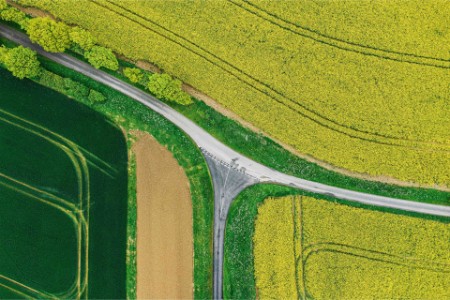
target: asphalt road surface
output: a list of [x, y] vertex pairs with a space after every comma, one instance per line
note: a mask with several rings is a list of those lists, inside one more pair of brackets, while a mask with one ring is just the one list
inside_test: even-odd
[[[203, 153], [206, 154], [216, 162], [225, 166], [231, 166], [255, 182], [275, 183], [293, 187], [307, 191], [365, 204], [433, 215], [450, 217], [450, 206], [435, 205], [380, 196], [343, 189], [294, 177], [269, 168], [254, 161], [240, 154], [217, 140], [203, 129], [181, 114], [158, 100], [154, 97], [116, 78], [66, 54], [55, 54], [45, 52], [38, 46], [30, 42], [27, 36], [0, 23], [0, 35], [17, 43], [33, 49], [43, 56], [83, 74], [120, 92], [145, 105], [165, 117], [176, 125], [192, 138], [195, 143], [201, 148]], [[214, 289], [214, 298], [222, 298], [222, 269], [223, 247], [223, 231], [229, 204], [233, 200], [228, 198], [225, 211], [220, 208], [225, 203], [215, 202], [215, 228], [214, 242], [215, 246]]]

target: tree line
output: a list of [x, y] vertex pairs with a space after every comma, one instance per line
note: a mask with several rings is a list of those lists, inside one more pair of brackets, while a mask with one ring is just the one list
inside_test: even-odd
[[[0, 0], [0, 19], [8, 22], [12, 22], [18, 24], [22, 30], [26, 32], [32, 42], [41, 46], [45, 51], [55, 53], [62, 53], [69, 49], [73, 50], [78, 53], [82, 53], [85, 59], [93, 66], [98, 69], [103, 68], [115, 71], [119, 71], [119, 64], [117, 59], [111, 49], [98, 45], [95, 38], [89, 31], [77, 26], [71, 27], [64, 23], [56, 21], [48, 17], [42, 17], [30, 18], [23, 12], [14, 7], [8, 5], [5, 0]], [[121, 72], [133, 83], [141, 83], [153, 94], [157, 97], [184, 105], [191, 104], [192, 100], [190, 96], [182, 90], [182, 81], [173, 78], [168, 74], [153, 74], [144, 76], [143, 72], [137, 68], [124, 68]], [[0, 48], [0, 62], [17, 77], [21, 79], [37, 77], [40, 73], [40, 65], [35, 52], [27, 48], [21, 46], [9, 49], [4, 46]]]

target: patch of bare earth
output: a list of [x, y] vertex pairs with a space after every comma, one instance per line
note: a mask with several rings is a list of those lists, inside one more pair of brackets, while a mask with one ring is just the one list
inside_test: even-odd
[[148, 134], [139, 133], [137, 141], [133, 146], [136, 159], [137, 185], [137, 299], [193, 299], [193, 243], [192, 206], [188, 179], [182, 169], [169, 151]]

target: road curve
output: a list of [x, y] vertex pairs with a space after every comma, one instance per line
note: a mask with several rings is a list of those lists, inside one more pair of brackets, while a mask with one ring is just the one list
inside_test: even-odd
[[[232, 165], [237, 169], [259, 182], [275, 183], [293, 187], [307, 191], [365, 204], [431, 215], [450, 217], [450, 206], [437, 205], [404, 200], [358, 192], [331, 186], [302, 179], [279, 172], [258, 163], [242, 155], [223, 144], [193, 122], [170, 107], [148, 94], [116, 78], [66, 54], [57, 54], [45, 52], [41, 47], [31, 43], [27, 36], [5, 25], [0, 24], [0, 35], [10, 40], [35, 50], [43, 56], [87, 76], [112, 88], [143, 104], [162, 115], [183, 130], [201, 148], [203, 153], [219, 162]], [[214, 289], [219, 289], [217, 298], [221, 298], [221, 277], [220, 284]], [[216, 255], [223, 258], [223, 252]], [[221, 219], [227, 219], [225, 214]], [[221, 246], [219, 252], [224, 251]], [[219, 243], [215, 239], [215, 244]]]

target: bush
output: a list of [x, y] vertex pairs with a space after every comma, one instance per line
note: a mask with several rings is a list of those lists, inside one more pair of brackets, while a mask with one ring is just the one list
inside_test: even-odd
[[112, 50], [104, 47], [98, 46], [93, 46], [91, 50], [91, 51], [85, 53], [85, 58], [87, 58], [90, 64], [94, 66], [94, 67], [98, 69], [102, 67], [115, 71], [118, 70], [119, 65], [117, 59], [113, 53]]
[[89, 88], [82, 84], [69, 78], [64, 78], [64, 86], [66, 93], [67, 94], [77, 99], [81, 98], [85, 98], [88, 97], [89, 93], [90, 93]]
[[44, 69], [42, 69], [42, 71], [38, 80], [39, 83], [43, 85], [51, 88], [60, 92], [64, 92], [64, 79], [60, 76], [48, 71]]
[[140, 82], [143, 78], [144, 76], [141, 70], [137, 68], [124, 68], [123, 73], [131, 82], [135, 83]]
[[42, 46], [46, 51], [51, 52], [64, 52], [70, 45], [69, 28], [65, 23], [57, 22], [49, 18], [45, 17], [46, 18], [35, 18], [29, 21], [29, 24], [27, 29], [27, 33], [32, 41]]
[[102, 103], [106, 102], [106, 97], [101, 93], [95, 90], [91, 89], [89, 93], [88, 99], [93, 103]]
[[32, 78], [38, 76], [40, 73], [40, 64], [37, 58], [36, 52], [30, 49], [26, 48], [22, 46], [18, 46], [18, 47], [10, 49], [6, 52], [2, 49], [3, 55], [3, 61], [8, 70], [11, 71], [14, 76], [21, 79], [25, 78]]

